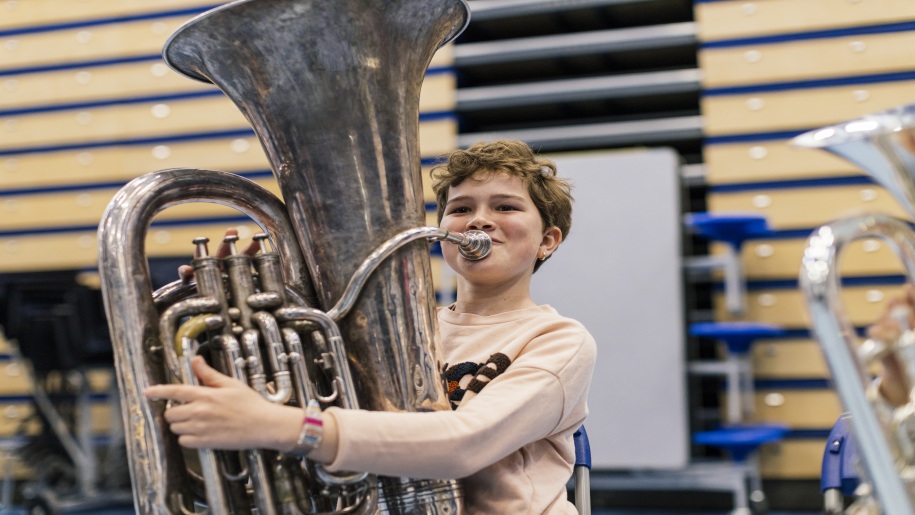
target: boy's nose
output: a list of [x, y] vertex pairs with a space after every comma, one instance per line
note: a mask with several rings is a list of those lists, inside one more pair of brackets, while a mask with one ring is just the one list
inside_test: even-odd
[[469, 230], [482, 230], [492, 228], [492, 223], [485, 217], [481, 215], [477, 215], [470, 220], [467, 224], [466, 229]]

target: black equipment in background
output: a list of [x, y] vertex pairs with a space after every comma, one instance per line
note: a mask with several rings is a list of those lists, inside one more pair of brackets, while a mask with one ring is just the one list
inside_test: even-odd
[[21, 461], [29, 464], [33, 474], [5, 504], [14, 500], [37, 513], [65, 513], [69, 511], [132, 505], [129, 476], [119, 416], [113, 417], [110, 435], [93, 434], [92, 407], [106, 402], [117, 416], [118, 398], [113, 383], [108, 391], [91, 391], [88, 377], [92, 370], [113, 369], [113, 355], [100, 291], [91, 286], [91, 276], [82, 276], [79, 271], [49, 271], [0, 275], [0, 323], [7, 338], [15, 344], [10, 352], [30, 365], [33, 384], [30, 398], [34, 408], [32, 416], [23, 421], [15, 435], [15, 451]]
[[0, 275], [0, 324], [4, 327], [7, 338], [18, 340], [21, 354], [31, 362], [36, 374], [40, 376], [50, 371], [66, 371], [82, 366], [111, 366], [113, 358], [106, 320], [103, 311], [100, 291], [78, 283], [78, 273], [73, 271]]

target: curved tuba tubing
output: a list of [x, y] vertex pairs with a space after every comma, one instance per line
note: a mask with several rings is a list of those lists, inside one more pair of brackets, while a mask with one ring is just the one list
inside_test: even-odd
[[[162, 419], [163, 403], [149, 403], [141, 394], [149, 384], [188, 380], [187, 364], [196, 352], [207, 355], [220, 370], [248, 382], [271, 401], [301, 404], [311, 399], [348, 408], [408, 412], [450, 409], [439, 374], [442, 363], [437, 345], [428, 240], [445, 240], [459, 245], [466, 259], [479, 259], [488, 253], [488, 237], [425, 228], [418, 139], [419, 93], [425, 71], [436, 49], [462, 31], [470, 16], [464, 0], [239, 0], [205, 13], [182, 26], [165, 45], [164, 60], [183, 75], [218, 85], [246, 116], [265, 149], [285, 202], [245, 179], [227, 173], [185, 169], [160, 171], [134, 180], [116, 194], [99, 226], [99, 266], [121, 392], [135, 502], [139, 514], [192, 512], [205, 503], [210, 513], [350, 513], [393, 512], [454, 513], [460, 509], [460, 490], [455, 481], [417, 481], [404, 478], [377, 478], [359, 474], [331, 474], [312, 463], [265, 451], [191, 453], [180, 448]], [[194, 260], [196, 288], [174, 284], [153, 294], [144, 249], [145, 232], [156, 213], [172, 205], [192, 201], [220, 202], [248, 214], [264, 229], [275, 251], [254, 257], [254, 265], [233, 254], [220, 263], [205, 253], [204, 241], [196, 241], [203, 257]]]
[[[909, 281], [915, 282], [915, 234], [907, 223], [884, 215], [863, 215], [835, 222], [816, 229], [808, 240], [803, 257], [799, 280], [806, 299], [813, 330], [822, 348], [840, 398], [851, 417], [852, 428], [865, 470], [882, 511], [888, 514], [915, 514], [915, 390], [909, 405], [895, 409], [882, 402], [869, 374], [870, 366], [890, 352], [895, 352], [904, 366], [911, 385], [915, 384], [915, 334], [908, 327], [899, 342], [889, 346], [869, 340], [859, 345], [854, 328], [848, 319], [840, 299], [840, 280], [837, 263], [842, 248], [852, 241], [863, 238], [881, 238], [892, 248], [903, 262]], [[911, 215], [915, 216], [915, 105], [898, 108], [803, 134], [792, 140], [795, 145], [811, 148], [821, 148], [846, 159], [859, 166], [892, 194]]]

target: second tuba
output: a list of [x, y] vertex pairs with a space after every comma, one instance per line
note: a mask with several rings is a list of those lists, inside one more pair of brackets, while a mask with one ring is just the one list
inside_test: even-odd
[[[915, 388], [915, 333], [908, 327], [899, 342], [891, 345], [871, 340], [860, 342], [841, 302], [838, 263], [841, 252], [849, 243], [862, 238], [878, 238], [893, 249], [902, 261], [909, 281], [915, 283], [915, 235], [908, 222], [882, 214], [867, 214], [837, 221], [817, 228], [808, 239], [802, 260], [799, 282], [806, 299], [812, 327], [830, 369], [834, 385], [845, 408], [849, 412], [852, 430], [863, 467], [862, 473], [869, 481], [873, 494], [862, 499], [855, 509], [870, 510], [891, 515], [915, 513]], [[793, 143], [802, 147], [824, 149], [855, 164], [893, 195], [911, 216], [915, 217], [915, 105], [909, 105], [808, 132], [794, 139]], [[883, 402], [871, 377], [871, 366], [886, 356], [894, 352], [906, 371], [911, 400], [906, 406], [895, 408]]]
[[[462, 0], [238, 0], [206, 12], [179, 28], [164, 47], [164, 59], [171, 67], [190, 78], [215, 84], [233, 101], [254, 128], [281, 189], [283, 201], [235, 174], [191, 169], [162, 170], [133, 180], [113, 198], [99, 226], [99, 270], [113, 344], [137, 513], [459, 513], [462, 495], [457, 482], [374, 477], [356, 473], [332, 474], [309, 461], [264, 451], [194, 453], [181, 448], [163, 420], [163, 402], [148, 403], [141, 393], [148, 385], [195, 380], [188, 367], [190, 358], [199, 353], [225, 373], [246, 381], [271, 401], [303, 405], [309, 399], [346, 408], [411, 412], [450, 409], [440, 375], [442, 361], [437, 342], [428, 240], [444, 240], [458, 245], [469, 260], [486, 256], [489, 242], [485, 235], [448, 233], [425, 225], [418, 136], [419, 94], [425, 71], [437, 49], [463, 31], [470, 13]], [[233, 251], [225, 260], [207, 254], [206, 240], [194, 240], [199, 249], [194, 262], [196, 285], [173, 284], [152, 292], [143, 242], [153, 215], [169, 206], [190, 201], [220, 202], [249, 215], [263, 228], [262, 244], [268, 251], [251, 258]]]

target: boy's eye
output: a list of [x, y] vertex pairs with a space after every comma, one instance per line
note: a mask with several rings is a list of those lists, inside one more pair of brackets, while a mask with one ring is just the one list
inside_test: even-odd
[[457, 214], [470, 212], [468, 207], [458, 206], [459, 207], [454, 207], [450, 209], [449, 209], [447, 214]]
[[497, 207], [497, 210], [502, 211], [510, 211], [517, 210], [516, 206], [510, 205], [502, 205]]

